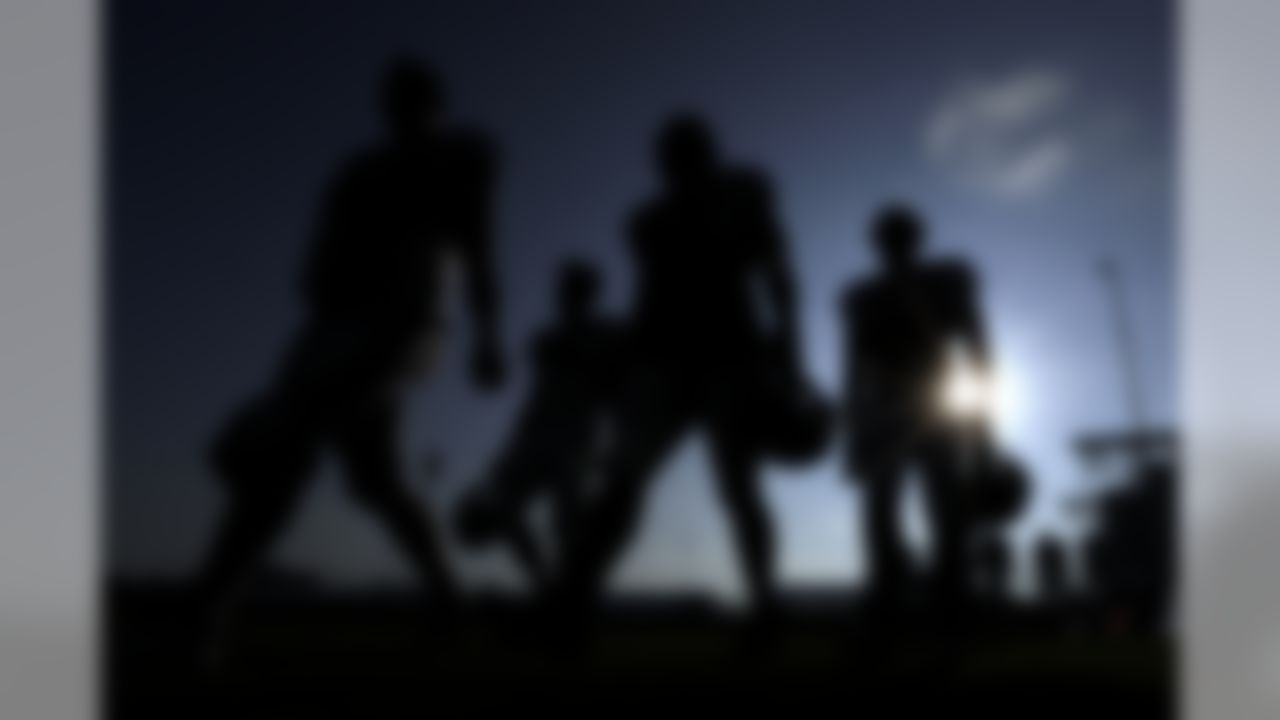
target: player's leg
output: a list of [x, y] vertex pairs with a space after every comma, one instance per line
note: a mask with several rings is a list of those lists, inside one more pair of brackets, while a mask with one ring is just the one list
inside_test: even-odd
[[764, 504], [753, 448], [741, 440], [740, 435], [725, 423], [713, 421], [711, 429], [711, 449], [720, 501], [727, 512], [737, 551], [740, 568], [746, 581], [754, 608], [760, 616], [771, 614], [777, 609], [777, 592], [775, 582], [775, 545], [771, 523]]
[[286, 524], [297, 504], [299, 493], [272, 493], [267, 496], [256, 496], [240, 492], [231, 497], [218, 521], [211, 544], [194, 583], [186, 620], [192, 624], [183, 632], [190, 632], [192, 658], [202, 671], [215, 669], [223, 662], [228, 643], [233, 610], [250, 577]]
[[470, 548], [484, 548], [499, 544], [512, 555], [532, 587], [543, 588], [549, 576], [548, 559], [531, 530], [526, 513], [534, 498], [536, 483], [527, 476], [540, 476], [543, 471], [536, 463], [532, 463], [517, 447], [503, 455], [488, 474], [465, 494], [454, 514], [455, 527], [462, 542]]
[[643, 506], [644, 492], [655, 469], [687, 425], [689, 412], [685, 393], [660, 372], [644, 372], [631, 380], [620, 403], [617, 418], [617, 442], [605, 461], [601, 489], [590, 502], [583, 505], [575, 524], [573, 541], [564, 549], [562, 565], [552, 598], [573, 612], [599, 595], [611, 567], [633, 538]]
[[908, 557], [898, 523], [900, 496], [900, 478], [904, 469], [897, 463], [883, 462], [864, 469], [861, 483], [864, 524], [864, 544], [870, 582], [870, 597], [877, 608], [883, 610], [896, 610], [905, 599], [905, 589], [908, 567]]
[[513, 520], [503, 533], [503, 540], [525, 575], [531, 587], [537, 590], [545, 588], [550, 576], [549, 561], [525, 519], [521, 517]]
[[587, 483], [589, 470], [585, 463], [566, 463], [551, 488], [551, 520], [557, 564], [562, 565], [568, 549], [577, 542], [576, 538], [579, 533], [584, 509], [584, 491]]
[[193, 583], [192, 608], [198, 646], [206, 661], [215, 661], [230, 610], [249, 577], [286, 526], [298, 504], [313, 469], [317, 432], [288, 411], [287, 405], [274, 396], [255, 402], [234, 418], [215, 442], [212, 465], [226, 493], [226, 502], [216, 523], [212, 538]]
[[222, 606], [233, 595], [284, 528], [297, 504], [303, 483], [287, 479], [280, 487], [233, 491], [219, 520], [198, 581], [200, 595], [210, 607]]
[[935, 604], [946, 612], [958, 609], [964, 595], [968, 552], [965, 516], [959, 484], [961, 479], [957, 470], [956, 459], [944, 448], [933, 448], [926, 454], [924, 466], [925, 475], [924, 494], [926, 513], [933, 540], [930, 591]]
[[511, 553], [531, 584], [538, 588], [544, 587], [550, 572], [547, 554], [539, 545], [529, 525], [528, 512], [538, 494], [546, 488], [555, 469], [546, 459], [550, 448], [543, 447], [535, 428], [522, 428], [512, 445], [501, 454], [488, 472], [466, 492], [453, 513], [454, 527], [461, 541], [470, 548], [486, 548], [498, 543]]
[[400, 462], [396, 430], [398, 411], [392, 402], [377, 402], [353, 411], [343, 420], [336, 434], [337, 448], [347, 474], [348, 485], [356, 500], [379, 519], [439, 600], [449, 606], [456, 601], [455, 581], [442, 550], [434, 522], [408, 487]]

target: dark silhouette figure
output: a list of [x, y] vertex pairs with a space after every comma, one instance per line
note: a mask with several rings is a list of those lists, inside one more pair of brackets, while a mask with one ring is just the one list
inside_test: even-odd
[[1089, 619], [1088, 608], [1071, 577], [1069, 551], [1063, 540], [1046, 534], [1034, 546], [1034, 564], [1038, 589], [1038, 612], [1043, 622], [1044, 629], [1050, 633], [1078, 633]]
[[[648, 482], [674, 443], [696, 423], [707, 429], [719, 496], [729, 514], [740, 561], [755, 608], [761, 618], [771, 616], [776, 606], [773, 538], [755, 469], [771, 438], [767, 437], [768, 393], [796, 387], [792, 278], [772, 206], [771, 189], [761, 173], [722, 166], [710, 129], [697, 117], [679, 116], [667, 122], [658, 136], [657, 157], [665, 185], [658, 196], [640, 207], [630, 222], [630, 241], [639, 275], [631, 346], [633, 367], [620, 393], [614, 448], [610, 453], [598, 500], [590, 506], [581, 541], [571, 546], [558, 597], [571, 612], [580, 612], [599, 592], [612, 565], [633, 536]], [[754, 303], [762, 294], [768, 303], [761, 313]]]
[[1060, 540], [1050, 537], [1044, 537], [1036, 545], [1035, 556], [1041, 604], [1051, 607], [1059, 607], [1065, 604], [1071, 594], [1071, 589], [1068, 574], [1066, 549]]
[[1006, 598], [1009, 583], [1011, 560], [1009, 546], [1005, 539], [995, 534], [982, 534], [977, 540], [974, 550], [974, 570], [972, 586], [976, 594], [982, 597], [990, 604], [1002, 603]]
[[953, 260], [922, 260], [925, 226], [913, 211], [901, 206], [882, 210], [872, 222], [871, 238], [882, 265], [878, 274], [853, 286], [842, 298], [846, 329], [846, 408], [852, 427], [848, 445], [847, 470], [862, 483], [874, 606], [891, 612], [903, 604], [908, 558], [897, 524], [901, 487], [909, 470], [922, 471], [933, 549], [929, 588], [931, 597], [945, 607], [958, 598], [966, 579], [966, 549], [965, 496], [960, 485], [965, 450], [985, 432], [981, 420], [952, 418], [941, 408], [941, 388], [957, 346], [966, 352], [979, 369], [987, 366], [987, 342], [977, 302], [977, 279], [965, 263]]
[[[1085, 556], [1095, 602], [1102, 608], [1104, 624], [1112, 628], [1151, 634], [1167, 630], [1176, 598], [1176, 524], [1178, 471], [1174, 438], [1152, 432], [1148, 438], [1143, 433], [1095, 438], [1085, 452], [1096, 455], [1117, 455], [1130, 461], [1124, 484], [1094, 500], [1099, 524], [1097, 532], [1088, 542]], [[1162, 448], [1143, 447], [1157, 444], [1166, 445]]]
[[440, 272], [447, 252], [461, 256], [467, 275], [477, 340], [473, 357], [474, 378], [485, 387], [499, 383], [503, 374], [496, 333], [497, 296], [491, 262], [490, 207], [495, 158], [488, 142], [478, 134], [445, 129], [441, 88], [429, 70], [403, 58], [390, 65], [382, 86], [382, 109], [388, 129], [385, 141], [347, 161], [323, 202], [320, 221], [302, 278], [307, 318], [272, 385], [232, 419], [215, 443], [212, 462], [225, 483], [229, 500], [199, 580], [201, 602], [212, 619], [287, 522], [306, 488], [319, 450], [331, 447], [342, 461], [351, 495], [382, 522], [431, 587], [433, 598], [450, 607], [455, 595], [454, 582], [428, 516], [418, 507], [399, 462], [396, 438], [400, 402], [406, 382], [426, 371], [442, 335]]
[[1019, 517], [1025, 508], [1032, 489], [1032, 479], [1020, 463], [1007, 455], [998, 452], [985, 434], [969, 438], [979, 448], [970, 447], [961, 483], [964, 488], [962, 505], [964, 532], [963, 543], [969, 567], [964, 573], [963, 585], [975, 598], [988, 605], [1004, 603], [1009, 578], [1010, 552], [1005, 534], [1010, 524]]
[[488, 475], [463, 499], [456, 518], [461, 537], [473, 547], [504, 541], [531, 580], [540, 587], [547, 581], [552, 564], [547, 552], [534, 539], [525, 517], [530, 506], [541, 494], [551, 497], [555, 551], [560, 555], [573, 543], [586, 487], [601, 463], [608, 417], [624, 362], [622, 327], [599, 316], [597, 305], [600, 281], [596, 268], [581, 261], [568, 261], [561, 270], [557, 291], [559, 322], [538, 335], [532, 344], [533, 388], [516, 425], [513, 438]]

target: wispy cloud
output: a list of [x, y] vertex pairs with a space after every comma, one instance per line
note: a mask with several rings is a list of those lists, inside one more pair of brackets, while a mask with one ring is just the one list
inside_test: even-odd
[[979, 191], [1003, 198], [1028, 197], [1046, 192], [1071, 169], [1078, 151], [1078, 138], [1073, 137], [1065, 119], [1074, 99], [1074, 84], [1066, 74], [1047, 68], [1027, 68], [997, 78], [971, 79], [957, 85], [945, 95], [927, 121], [924, 134], [925, 151], [941, 170], [956, 181]]

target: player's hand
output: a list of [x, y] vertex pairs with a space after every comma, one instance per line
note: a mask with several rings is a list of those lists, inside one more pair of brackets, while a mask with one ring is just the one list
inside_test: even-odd
[[495, 342], [490, 340], [480, 342], [474, 349], [471, 360], [471, 368], [473, 380], [478, 387], [487, 390], [495, 389], [501, 386], [505, 378], [505, 366], [504, 359]]

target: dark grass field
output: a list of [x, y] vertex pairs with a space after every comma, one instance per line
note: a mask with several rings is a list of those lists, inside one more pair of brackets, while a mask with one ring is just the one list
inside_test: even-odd
[[959, 637], [914, 626], [877, 633], [853, 613], [794, 612], [769, 648], [744, 654], [744, 626], [695, 600], [633, 601], [604, 612], [585, 645], [572, 652], [516, 604], [490, 603], [447, 626], [433, 622], [429, 610], [404, 597], [257, 602], [238, 617], [217, 668], [196, 667], [172, 592], [114, 591], [109, 599], [105, 691], [111, 718], [376, 718], [572, 716], [661, 718], [699, 716], [914, 718], [933, 717], [1135, 719], [1174, 717], [1174, 654], [1169, 641], [1148, 635], [1090, 630], [1027, 612], [976, 617]]

